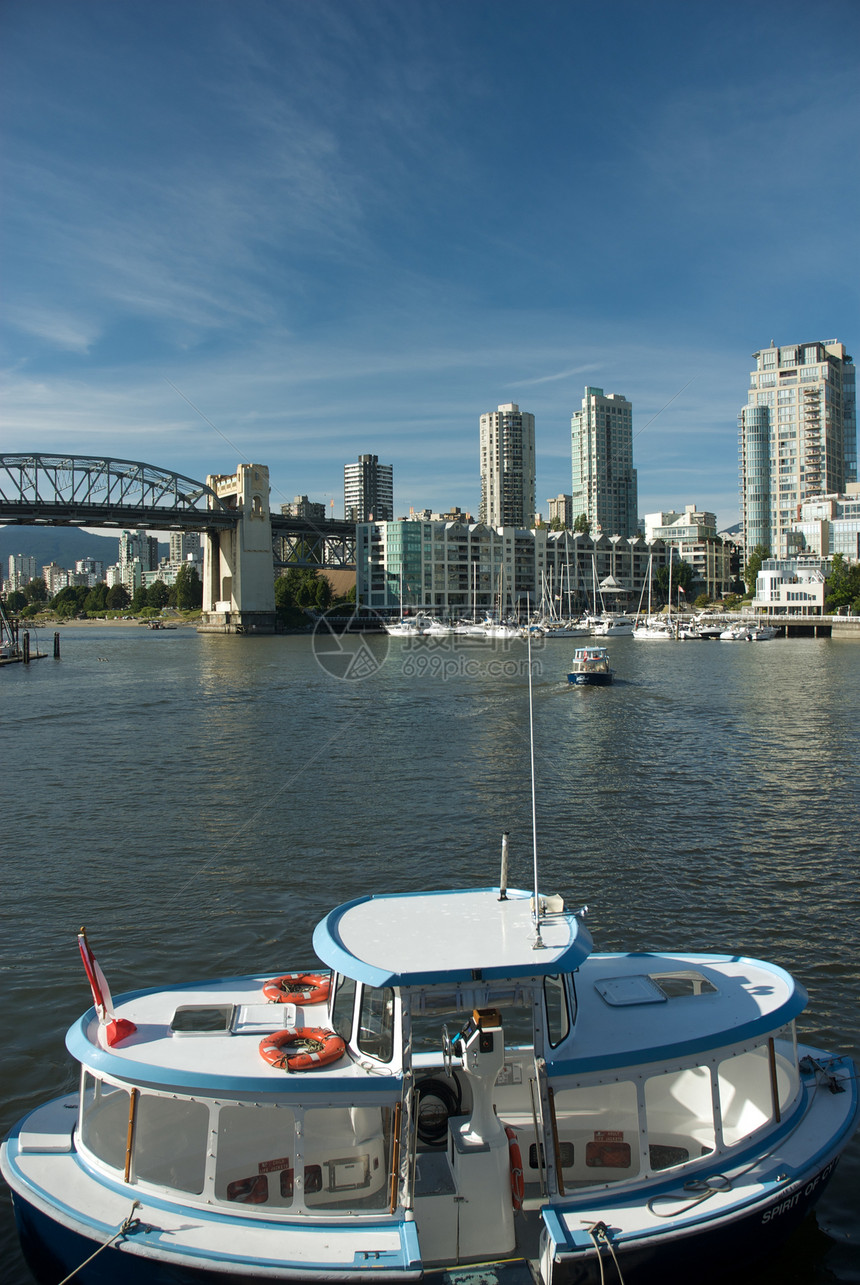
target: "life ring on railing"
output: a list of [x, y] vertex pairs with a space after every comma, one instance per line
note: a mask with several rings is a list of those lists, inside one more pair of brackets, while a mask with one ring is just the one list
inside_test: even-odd
[[[305, 1028], [301, 1029], [287, 1028], [267, 1035], [260, 1041], [259, 1050], [262, 1057], [274, 1067], [292, 1072], [316, 1069], [339, 1059], [345, 1053], [345, 1041], [332, 1030], [321, 1028]], [[290, 1053], [289, 1048], [299, 1045], [295, 1052]]]
[[331, 976], [324, 974], [291, 973], [274, 978], [263, 985], [263, 995], [272, 1003], [293, 1003], [302, 1007], [325, 1002], [329, 997], [331, 989]]
[[509, 1152], [512, 1204], [515, 1211], [521, 1209], [525, 1192], [524, 1173], [521, 1153], [516, 1132], [511, 1126], [506, 1126], [505, 1131], [508, 1141]]

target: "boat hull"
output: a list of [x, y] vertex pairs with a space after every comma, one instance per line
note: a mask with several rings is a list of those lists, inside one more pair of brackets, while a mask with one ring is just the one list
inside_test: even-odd
[[611, 684], [614, 676], [610, 673], [568, 673], [568, 682], [574, 685], [594, 685], [603, 686]]
[[111, 1245], [105, 1248], [104, 1243], [65, 1225], [13, 1192], [13, 1205], [20, 1242], [26, 1263], [39, 1285], [52, 1285], [74, 1272], [75, 1285], [158, 1285], [258, 1285], [262, 1281], [285, 1282], [311, 1282], [315, 1285], [336, 1282], [340, 1285], [381, 1285], [385, 1282], [410, 1282], [422, 1279], [421, 1269], [381, 1268], [370, 1263], [366, 1269], [348, 1270], [340, 1267], [307, 1269], [297, 1265], [221, 1259], [210, 1267], [183, 1262], [180, 1256], [159, 1258], [146, 1251], [144, 1227], [126, 1237], [122, 1247]]
[[[13, 1204], [22, 1248], [28, 1266], [39, 1285], [52, 1285], [80, 1267], [74, 1278], [81, 1285], [154, 1285], [248, 1285], [261, 1281], [366, 1282], [371, 1285], [395, 1282], [443, 1280], [454, 1271], [381, 1269], [377, 1264], [353, 1272], [313, 1270], [270, 1264], [222, 1263], [212, 1269], [149, 1257], [143, 1244], [138, 1250], [127, 1238], [124, 1249], [110, 1245], [81, 1267], [101, 1247], [99, 1242], [63, 1225], [14, 1193]], [[613, 1241], [613, 1248], [625, 1285], [679, 1285], [723, 1279], [741, 1263], [751, 1263], [772, 1256], [806, 1218], [823, 1193], [839, 1161], [836, 1154], [775, 1195], [739, 1213], [702, 1220], [683, 1229], [667, 1229], [666, 1233]], [[594, 1243], [570, 1253], [556, 1243], [548, 1248], [545, 1238], [543, 1264], [551, 1263], [549, 1285], [601, 1285], [616, 1272], [609, 1245], [601, 1239], [602, 1273]], [[611, 1210], [604, 1219], [612, 1240], [613, 1228]]]
[[[673, 1228], [662, 1234], [631, 1238], [629, 1242], [613, 1241], [613, 1248], [625, 1285], [688, 1285], [692, 1282], [725, 1281], [738, 1270], [738, 1265], [759, 1262], [777, 1253], [818, 1202], [837, 1165], [837, 1153], [778, 1192], [744, 1210], [709, 1219], [703, 1208], [702, 1219], [682, 1229]], [[608, 1244], [601, 1242], [602, 1271], [594, 1245], [567, 1254], [555, 1246], [550, 1285], [598, 1285], [618, 1277]], [[605, 1220], [612, 1239], [612, 1214], [608, 1211]]]

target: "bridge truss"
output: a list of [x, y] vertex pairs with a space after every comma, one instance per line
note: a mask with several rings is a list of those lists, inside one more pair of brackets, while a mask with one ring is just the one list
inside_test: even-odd
[[47, 524], [190, 530], [221, 529], [234, 525], [238, 517], [208, 486], [173, 472], [139, 462], [120, 459], [38, 454], [1, 454], [0, 459], [0, 522], [18, 524]]
[[356, 523], [329, 519], [317, 522], [305, 519], [280, 517], [272, 515], [273, 555], [275, 568], [279, 570], [287, 566], [313, 566], [332, 569], [354, 569], [356, 553]]
[[[242, 514], [224, 501], [207, 485], [171, 471], [124, 459], [66, 455], [1, 453], [0, 458], [0, 524], [84, 526], [102, 528], [207, 531], [213, 532], [237, 526]], [[356, 524], [335, 520], [315, 521], [272, 515], [273, 566], [278, 570], [289, 565], [352, 570], [355, 566]]]

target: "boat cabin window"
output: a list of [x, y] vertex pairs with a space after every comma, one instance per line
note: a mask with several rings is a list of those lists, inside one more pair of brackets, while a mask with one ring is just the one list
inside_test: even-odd
[[336, 1033], [349, 1044], [352, 1034], [355, 1002], [356, 984], [355, 980], [340, 974], [337, 979], [334, 999], [332, 1005], [332, 1026]]
[[206, 1104], [195, 1100], [142, 1092], [139, 1097], [134, 1134], [133, 1169], [135, 1179], [162, 1185], [198, 1195], [203, 1190], [209, 1126], [209, 1110]]
[[694, 1066], [649, 1077], [645, 1084], [645, 1110], [649, 1169], [659, 1171], [697, 1159], [715, 1150], [715, 1139], [712, 1088], [710, 1068], [706, 1066]]
[[552, 1047], [558, 1046], [566, 1037], [569, 1032], [570, 1026], [568, 1009], [563, 977], [559, 975], [551, 975], [544, 978], [544, 992], [547, 1020], [547, 1027], [549, 1042]]
[[114, 1169], [124, 1170], [125, 1162], [131, 1098], [128, 1090], [96, 1078], [84, 1069], [82, 1079], [80, 1121], [80, 1134], [83, 1145], [100, 1160]]
[[359, 1031], [357, 1045], [360, 1051], [384, 1062], [390, 1062], [393, 1056], [394, 1046], [394, 990], [389, 987], [379, 988], [364, 986], [362, 990], [359, 1018]]
[[[303, 1143], [305, 1170], [304, 1203], [309, 1208], [369, 1210], [387, 1208], [389, 1199], [389, 1173], [388, 1160], [391, 1153], [391, 1132], [393, 1113], [390, 1107], [329, 1107], [306, 1110], [304, 1114]], [[313, 1174], [313, 1184], [307, 1183], [309, 1168]]]
[[778, 1118], [795, 1097], [799, 1087], [794, 1024], [790, 1023], [758, 1046], [721, 1061], [717, 1069], [717, 1075], [723, 1139], [726, 1145], [731, 1146]]
[[[271, 1207], [288, 1208], [293, 1202], [295, 1179], [295, 1115], [291, 1109], [274, 1104], [264, 1106], [235, 1104], [221, 1106], [218, 1118], [217, 1155], [215, 1178], [215, 1197], [220, 1200], [245, 1204], [265, 1204]], [[307, 1183], [308, 1174], [305, 1166], [303, 1182]]]
[[[554, 1101], [558, 1148], [563, 1183], [589, 1184], [607, 1183], [626, 1180], [638, 1174], [640, 1167], [637, 1093], [635, 1083], [623, 1082], [590, 1085], [571, 1089], [560, 1089], [555, 1092]], [[539, 1161], [535, 1155], [534, 1166]]]

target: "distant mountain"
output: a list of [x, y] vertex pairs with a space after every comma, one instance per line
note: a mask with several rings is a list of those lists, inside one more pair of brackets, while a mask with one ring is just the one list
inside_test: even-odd
[[[9, 525], [0, 528], [0, 580], [8, 575], [8, 559], [10, 555], [19, 554], [35, 557], [39, 576], [42, 567], [53, 562], [64, 568], [73, 569], [76, 561], [86, 558], [101, 560], [107, 567], [118, 562], [119, 548], [118, 535], [100, 536], [81, 529], [58, 526], [26, 526]], [[169, 552], [169, 543], [159, 543], [159, 554], [166, 557]]]

